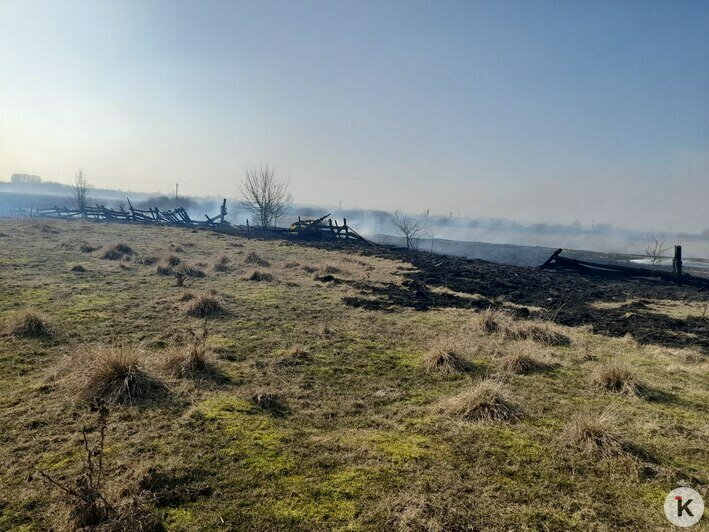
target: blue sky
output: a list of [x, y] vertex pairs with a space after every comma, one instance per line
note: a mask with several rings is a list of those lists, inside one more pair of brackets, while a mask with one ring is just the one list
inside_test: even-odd
[[272, 161], [291, 182], [297, 201], [364, 207], [513, 218], [525, 221], [604, 222], [637, 227], [698, 230], [709, 226], [709, 1], [385, 2], [167, 2], [143, 1], [43, 2], [0, 0], [0, 179], [20, 170], [67, 182], [79, 166], [95, 185], [167, 191], [177, 179], [184, 193], [233, 196], [246, 164]]

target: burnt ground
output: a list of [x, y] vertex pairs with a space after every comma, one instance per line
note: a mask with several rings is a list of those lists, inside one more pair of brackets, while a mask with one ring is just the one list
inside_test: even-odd
[[[530, 316], [568, 326], [590, 326], [594, 333], [617, 337], [630, 334], [641, 344], [655, 344], [668, 347], [696, 347], [709, 355], [709, 315], [679, 319], [655, 311], [647, 304], [652, 300], [666, 300], [680, 302], [709, 302], [709, 292], [706, 288], [682, 287], [656, 280], [595, 277], [567, 271], [549, 270], [540, 271], [535, 268], [507, 265], [383, 246], [371, 247], [345, 247], [361, 254], [394, 259], [411, 264], [412, 268], [400, 271], [405, 280], [402, 284], [377, 285], [361, 281], [348, 281], [330, 276], [322, 282], [347, 282], [360, 290], [361, 296], [345, 298], [346, 304], [367, 309], [385, 311], [403, 307], [425, 310], [444, 307], [479, 308], [499, 307], [504, 302], [523, 307], [514, 309], [520, 318]], [[614, 308], [596, 308], [592, 305], [599, 302], [616, 302], [621, 304]], [[311, 245], [342, 249], [345, 245], [316, 243]], [[443, 292], [432, 289], [437, 287], [449, 289]], [[539, 307], [530, 311], [524, 307]], [[470, 299], [466, 294], [479, 296]]]

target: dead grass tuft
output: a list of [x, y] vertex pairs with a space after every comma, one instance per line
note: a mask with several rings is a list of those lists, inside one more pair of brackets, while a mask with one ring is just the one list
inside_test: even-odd
[[479, 322], [480, 320], [480, 325], [483, 331], [489, 334], [495, 333], [501, 330], [501, 321], [508, 318], [502, 314], [499, 310], [487, 309], [480, 313]]
[[76, 392], [80, 400], [88, 402], [103, 401], [109, 404], [132, 404], [154, 400], [164, 396], [167, 391], [165, 385], [145, 371], [140, 361], [137, 352], [129, 348], [98, 345], [84, 347], [78, 354], [69, 360], [67, 369], [71, 386]]
[[125, 256], [129, 256], [133, 254], [133, 249], [126, 244], [120, 243], [105, 248], [103, 253], [101, 256], [102, 259], [113, 260], [122, 260]]
[[526, 342], [522, 344], [514, 346], [512, 352], [499, 359], [499, 365], [503, 370], [519, 374], [526, 374], [553, 369], [559, 365], [545, 354], [537, 352], [536, 345], [530, 342]]
[[201, 270], [195, 266], [183, 263], [172, 270], [172, 274], [179, 274], [183, 275], [187, 277], [198, 278], [202, 278], [207, 277], [203, 270]]
[[252, 264], [257, 265], [262, 267], [266, 267], [270, 266], [270, 262], [260, 256], [254, 252], [250, 252], [244, 261], [248, 264]]
[[69, 270], [73, 272], [83, 273], [87, 271], [82, 265], [75, 265]]
[[175, 271], [175, 267], [181, 264], [181, 259], [174, 255], [168, 255], [159, 260], [156, 271], [160, 275], [172, 275]]
[[617, 429], [614, 414], [608, 410], [597, 415], [586, 413], [578, 413], [572, 417], [562, 435], [562, 440], [566, 446], [596, 457], [608, 458], [625, 454], [627, 445], [625, 440]]
[[287, 269], [292, 269], [300, 267], [300, 263], [296, 262], [287, 262], [284, 267]]
[[305, 349], [302, 345], [296, 344], [286, 351], [283, 355], [276, 359], [276, 364], [286, 366], [295, 366], [301, 364], [310, 360], [311, 358], [309, 351]]
[[13, 314], [10, 318], [6, 327], [9, 335], [21, 338], [51, 338], [55, 333], [55, 328], [47, 316], [40, 312], [33, 309], [26, 309]]
[[274, 278], [272, 274], [264, 272], [254, 271], [248, 279], [249, 280], [259, 282], [263, 282], [261, 281], [268, 282], [273, 281]]
[[209, 378], [218, 375], [213, 359], [206, 347], [206, 334], [202, 337], [195, 337], [194, 342], [189, 347], [180, 349], [174, 349], [167, 352], [164, 363], [164, 369], [171, 375], [178, 378], [196, 379], [201, 378]]
[[191, 298], [186, 308], [187, 315], [202, 318], [226, 314], [226, 311], [219, 299], [213, 295], [207, 294], [200, 294]]
[[433, 373], [435, 372], [448, 374], [463, 373], [472, 370], [472, 364], [456, 352], [456, 347], [449, 342], [443, 342], [433, 348], [424, 355], [422, 361], [422, 366], [427, 373]]
[[603, 363], [597, 367], [592, 378], [592, 382], [598, 387], [605, 391], [615, 393], [619, 393], [631, 396], [640, 396], [643, 388], [637, 380], [633, 371], [629, 365], [622, 362], [613, 360]]
[[487, 379], [478, 383], [474, 387], [444, 401], [440, 407], [440, 411], [467, 421], [482, 422], [489, 422], [512, 421], [519, 418], [518, 409], [508, 401], [506, 392], [500, 382], [491, 379]]
[[571, 345], [571, 340], [567, 335], [555, 330], [551, 324], [545, 322], [543, 323], [512, 322], [513, 326], [509, 328], [505, 331], [505, 335], [509, 338], [515, 339], [532, 340], [544, 345], [555, 346], [567, 346]]
[[286, 410], [280, 395], [266, 390], [261, 390], [251, 395], [250, 402], [259, 409], [266, 411], [272, 415], [277, 416], [281, 416], [285, 414]]

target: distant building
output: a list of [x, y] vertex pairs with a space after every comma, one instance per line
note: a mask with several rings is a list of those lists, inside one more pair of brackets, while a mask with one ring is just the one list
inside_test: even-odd
[[11, 182], [15, 184], [38, 184], [42, 182], [42, 180], [40, 176], [24, 174], [13, 174], [11, 177]]

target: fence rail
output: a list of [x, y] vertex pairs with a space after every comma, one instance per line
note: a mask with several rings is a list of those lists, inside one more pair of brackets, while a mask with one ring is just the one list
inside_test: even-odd
[[116, 210], [108, 208], [102, 205], [88, 206], [82, 209], [72, 209], [56, 206], [49, 208], [41, 208], [33, 209], [29, 212], [29, 216], [65, 219], [92, 219], [92, 220], [150, 224], [157, 223], [161, 224], [215, 228], [230, 224], [224, 220], [227, 213], [226, 204], [226, 199], [223, 200], [219, 214], [212, 217], [205, 214], [205, 220], [193, 220], [184, 209], [180, 207], [172, 210], [162, 210], [157, 207], [151, 207], [147, 209], [135, 209], [128, 198], [128, 210]]

